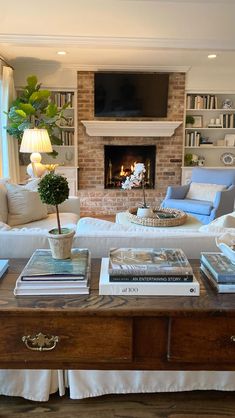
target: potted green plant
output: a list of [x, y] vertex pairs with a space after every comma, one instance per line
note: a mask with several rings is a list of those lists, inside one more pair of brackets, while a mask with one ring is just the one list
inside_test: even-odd
[[195, 120], [193, 116], [191, 115], [186, 115], [186, 127], [190, 127], [189, 128], [193, 126], [195, 122]]
[[58, 205], [64, 202], [68, 198], [69, 194], [69, 188], [68, 183], [66, 178], [60, 175], [56, 174], [52, 172], [44, 176], [40, 182], [38, 188], [38, 192], [43, 203], [55, 206], [57, 221], [57, 228], [52, 229], [48, 233], [49, 244], [52, 252], [52, 257], [56, 259], [65, 259], [71, 257], [71, 250], [73, 238], [75, 231], [68, 228], [62, 228], [61, 226]]
[[[21, 143], [24, 130], [30, 128], [43, 128], [47, 130], [51, 141], [52, 145], [61, 145], [62, 141], [60, 135], [60, 125], [62, 125], [61, 121], [68, 119], [63, 114], [64, 110], [70, 105], [67, 102], [62, 108], [58, 108], [52, 99], [52, 93], [46, 89], [41, 89], [41, 85], [38, 81], [36, 76], [32, 75], [27, 78], [27, 84], [23, 89], [18, 97], [11, 103], [8, 114], [8, 125], [6, 128], [8, 133], [17, 139]], [[58, 154], [55, 150], [50, 155], [55, 156]]]

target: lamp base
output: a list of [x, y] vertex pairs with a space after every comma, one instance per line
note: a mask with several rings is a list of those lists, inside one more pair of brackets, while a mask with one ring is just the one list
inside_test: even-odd
[[46, 167], [42, 164], [41, 163], [41, 157], [40, 153], [32, 153], [30, 157], [31, 162], [27, 167], [27, 171], [28, 175], [32, 178], [36, 178], [40, 177], [45, 173], [46, 169]]

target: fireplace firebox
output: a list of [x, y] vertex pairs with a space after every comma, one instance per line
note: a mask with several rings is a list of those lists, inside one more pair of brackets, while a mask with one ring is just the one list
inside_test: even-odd
[[146, 183], [146, 188], [153, 189], [155, 185], [155, 175], [156, 153], [156, 146], [152, 145], [146, 146], [139, 145], [133, 146], [120, 146], [112, 145], [114, 146], [104, 145], [104, 156], [105, 170], [104, 185], [106, 189], [113, 188], [122, 188], [122, 182], [125, 181], [126, 177], [132, 174], [134, 167], [135, 163], [145, 163], [146, 173], [145, 177]]

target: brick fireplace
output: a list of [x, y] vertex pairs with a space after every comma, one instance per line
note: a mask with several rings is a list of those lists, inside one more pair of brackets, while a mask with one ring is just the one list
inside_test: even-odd
[[[81, 205], [81, 214], [86, 216], [98, 214], [114, 214], [119, 211], [123, 211], [138, 204], [142, 198], [142, 191], [137, 189], [125, 191], [119, 188], [105, 188], [105, 147], [110, 146], [153, 146], [155, 150], [155, 170], [154, 177], [155, 179], [154, 188], [146, 190], [147, 203], [155, 206], [159, 205], [165, 195], [166, 189], [169, 184], [174, 185], [180, 184], [181, 178], [182, 153], [183, 149], [183, 124], [179, 126], [171, 137], [149, 137], [96, 136], [89, 136], [86, 131], [85, 127], [81, 121], [86, 120], [95, 120], [94, 115], [94, 72], [82, 71], [78, 71], [78, 138], [79, 194]], [[184, 115], [185, 79], [185, 73], [171, 73], [169, 79], [168, 109], [167, 118], [142, 119], [142, 120], [173, 121], [183, 121]], [[133, 119], [127, 117], [128, 122]], [[101, 118], [104, 120], [110, 120], [107, 118]]]

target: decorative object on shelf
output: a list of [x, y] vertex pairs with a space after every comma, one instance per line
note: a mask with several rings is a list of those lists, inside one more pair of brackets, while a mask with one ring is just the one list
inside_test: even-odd
[[58, 205], [64, 202], [68, 198], [69, 194], [69, 190], [68, 183], [65, 177], [55, 174], [51, 173], [44, 176], [40, 182], [38, 188], [38, 192], [43, 203], [55, 206], [57, 219], [57, 224], [58, 228], [54, 228], [48, 232], [48, 237], [50, 248], [52, 253], [52, 257], [56, 259], [66, 259], [71, 257], [71, 253], [72, 243], [75, 231], [68, 228], [61, 228]]
[[59, 167], [59, 164], [46, 164], [45, 167], [46, 167], [46, 171], [49, 173], [54, 173], [56, 168]]
[[188, 128], [192, 128], [194, 124], [195, 120], [193, 116], [191, 115], [186, 115], [186, 127]]
[[150, 213], [151, 215], [151, 209], [147, 206], [146, 202], [145, 189], [145, 175], [146, 171], [145, 166], [143, 163], [136, 163], [134, 166], [134, 170], [132, 174], [131, 175], [126, 177], [126, 179], [122, 184], [122, 188], [126, 190], [130, 190], [134, 187], [141, 187], [143, 192], [143, 202], [140, 207], [140, 209], [146, 209], [143, 211], [139, 210], [139, 216], [143, 217], [145, 216], [149, 216]]
[[180, 210], [176, 209], [156, 207], [152, 209], [152, 215], [149, 217], [139, 217], [138, 215], [137, 208], [131, 208], [128, 212], [128, 217], [131, 222], [145, 226], [160, 227], [170, 227], [177, 226], [181, 225], [185, 223], [187, 219], [187, 214]]
[[35, 128], [33, 129], [25, 129], [23, 135], [20, 148], [20, 152], [27, 153], [31, 153], [30, 158], [31, 163], [27, 167], [27, 172], [31, 178], [35, 178], [40, 177], [44, 174], [46, 170], [46, 166], [41, 163], [41, 156], [40, 152], [48, 153], [52, 152], [52, 148], [50, 139], [48, 133], [46, 129], [39, 129]]
[[231, 153], [223, 153], [220, 158], [221, 162], [223, 162], [224, 165], [226, 165], [230, 166], [235, 164], [235, 154]]
[[[50, 90], [41, 90], [41, 84], [38, 84], [37, 76], [33, 75], [27, 78], [27, 84], [22, 91], [19, 97], [11, 103], [8, 115], [9, 122], [8, 120], [7, 132], [12, 136], [18, 139], [19, 143], [22, 141], [24, 130], [35, 128], [47, 130], [51, 140], [52, 145], [61, 145], [62, 142], [60, 137], [55, 134], [60, 130], [59, 126], [62, 120], [68, 119], [64, 115], [64, 111], [69, 105], [69, 103], [65, 104], [61, 109], [58, 109], [57, 105], [52, 102]], [[55, 157], [58, 153], [52, 150], [50, 155]]]
[[231, 109], [233, 108], [233, 104], [232, 100], [228, 99], [225, 99], [222, 103], [222, 108], [225, 109]]
[[194, 123], [193, 127], [196, 128], [202, 128], [203, 124], [203, 119], [201, 115], [194, 115]]
[[198, 157], [199, 159], [198, 155], [190, 153], [186, 153], [188, 154], [185, 154], [184, 159], [186, 167], [187, 166], [194, 166], [198, 165]]
[[198, 159], [198, 166], [204, 166], [205, 162], [205, 157], [203, 156], [199, 156]]
[[226, 134], [224, 139], [225, 145], [229, 147], [233, 147], [235, 144], [235, 134]]

